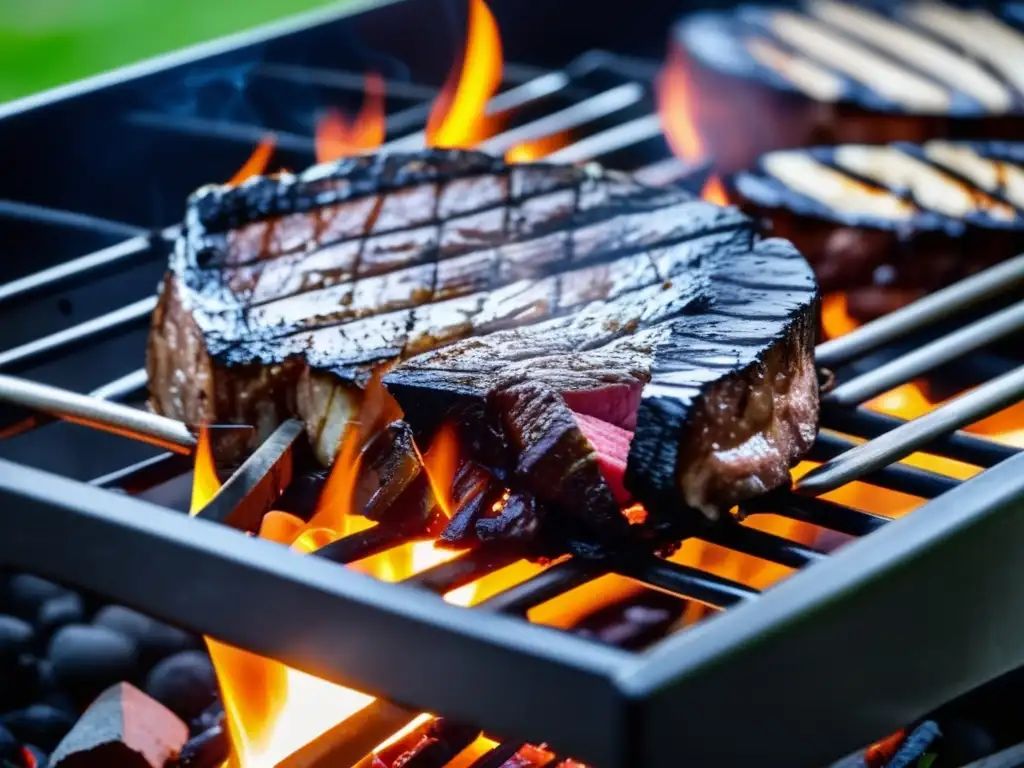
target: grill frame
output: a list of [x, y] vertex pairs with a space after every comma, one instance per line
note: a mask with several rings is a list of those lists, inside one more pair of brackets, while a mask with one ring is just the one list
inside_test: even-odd
[[[874, 473], [871, 480], [934, 499], [892, 524], [832, 504], [829, 513], [870, 536], [830, 556], [755, 532], [743, 546], [732, 532], [723, 541], [745, 551], [758, 547], [789, 566], [817, 563], [812, 572], [798, 572], [754, 601], [746, 587], [679, 566], [636, 561], [600, 565], [657, 586], [734, 607], [639, 654], [625, 653], [516, 618], [532, 598], [561, 592], [587, 575], [574, 560], [473, 610], [455, 608], [411, 585], [387, 585], [316, 558], [297, 558], [279, 547], [103, 488], [143, 489], [182, 470], [180, 455], [157, 456], [92, 482], [96, 487], [0, 460], [0, 532], [0, 564], [76, 585], [169, 621], [407, 706], [472, 721], [495, 733], [551, 743], [562, 752], [603, 767], [686, 764], [744, 765], [767, 754], [785, 755], [788, 764], [821, 764], [917, 717], [932, 708], [1024, 662], [1024, 650], [997, 640], [1019, 636], [1024, 620], [1014, 618], [1023, 592], [1004, 576], [1015, 566], [1015, 542], [1024, 540], [1013, 511], [1024, 504], [1024, 457], [987, 445], [979, 448], [993, 468], [962, 484], [920, 470], [891, 466]], [[0, 129], [23, 135], [86, 104], [128, 103], [155, 83], [312, 34], [323, 37], [352, 18], [376, 37], [416, 22], [399, 18], [411, 8], [418, 19], [453, 7], [441, 0], [390, 1], [321, 11], [154, 60], [0, 107]], [[159, 259], [174, 228], [136, 237], [110, 249], [110, 262], [142, 254]], [[673, 11], [656, 6], [626, 26], [624, 49], [647, 45], [636, 29], [667, 29]], [[778, 494], [750, 511], [791, 504], [790, 516], [808, 515], [819, 501]], [[950, 623], [949, 592], [978, 593], [967, 620]], [[851, 443], [826, 433], [815, 448], [820, 460], [841, 455]], [[855, 657], [838, 660], [824, 649], [844, 643], [863, 626]], [[270, 480], [267, 499], [280, 490], [274, 459], [248, 480]], [[883, 428], [876, 420], [843, 412], [864, 437]], [[103, 393], [120, 400], [138, 391], [137, 378]], [[445, 570], [418, 580], [435, 589], [454, 574]], [[976, 657], [963, 654], [980, 635], [994, 638]], [[955, 435], [944, 438], [941, 453], [949, 455], [958, 443], [978, 439]], [[493, 2], [503, 29], [515, 2]], [[737, 739], [737, 706], [753, 712]], [[512, 35], [511, 50], [524, 42], [523, 23]], [[530, 11], [563, 18], [572, 11], [541, 11], [532, 3]], [[301, 621], [304, 638], [289, 631]]]

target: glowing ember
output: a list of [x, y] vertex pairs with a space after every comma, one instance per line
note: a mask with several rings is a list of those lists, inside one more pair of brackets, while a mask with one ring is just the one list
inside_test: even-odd
[[571, 143], [572, 139], [570, 132], [561, 132], [546, 136], [516, 145], [506, 152], [505, 159], [507, 163], [525, 163], [539, 160]]
[[355, 118], [350, 121], [340, 111], [330, 110], [318, 120], [315, 135], [315, 153], [317, 162], [326, 162], [376, 149], [383, 143], [386, 131], [385, 108], [385, 87], [383, 78], [378, 73], [368, 73], [365, 78], [363, 105]]
[[503, 64], [502, 46], [497, 24], [488, 6], [481, 0], [470, 0], [469, 22], [466, 47], [460, 64], [454, 68], [432, 107], [426, 130], [428, 146], [443, 148], [464, 148], [473, 146], [487, 136], [486, 104], [501, 84]]
[[231, 185], [238, 185], [251, 177], [263, 174], [266, 170], [273, 155], [276, 145], [276, 138], [272, 135], [267, 135], [260, 142], [246, 162], [227, 183]]
[[707, 181], [701, 192], [701, 198], [706, 201], [718, 205], [727, 205], [729, 201], [725, 188], [721, 180], [718, 176], [712, 176]]
[[856, 329], [859, 325], [849, 314], [847, 304], [847, 296], [843, 293], [833, 293], [825, 295], [822, 299], [821, 312], [821, 321], [826, 339], [834, 339]]

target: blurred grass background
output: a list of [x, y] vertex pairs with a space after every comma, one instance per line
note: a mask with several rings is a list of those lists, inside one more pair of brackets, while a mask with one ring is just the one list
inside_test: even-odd
[[0, 0], [0, 101], [5, 101], [185, 46], [213, 38], [326, 4], [329, 0]]

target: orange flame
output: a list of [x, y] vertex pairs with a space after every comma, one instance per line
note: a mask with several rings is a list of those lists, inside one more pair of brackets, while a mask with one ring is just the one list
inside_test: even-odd
[[511, 164], [534, 162], [566, 146], [571, 143], [571, 135], [567, 130], [518, 144], [509, 149], [505, 155], [505, 161]]
[[[660, 118], [664, 135], [674, 155], [682, 161], [689, 164], [699, 162], [705, 155], [705, 146], [697, 127], [693, 112], [693, 90], [682, 54], [676, 46], [672, 46], [665, 64], [658, 76], [655, 84]], [[710, 176], [701, 193], [701, 198], [716, 205], [726, 205], [729, 201], [724, 185], [718, 176]]]
[[382, 76], [376, 73], [366, 73], [363, 105], [354, 120], [350, 121], [338, 110], [329, 110], [318, 121], [315, 133], [315, 153], [317, 162], [327, 162], [378, 148], [384, 141], [386, 130], [385, 107], [385, 85]]
[[229, 181], [227, 185], [238, 185], [250, 178], [265, 173], [276, 147], [276, 137], [269, 133], [259, 143], [249, 158]]
[[221, 485], [217, 472], [208, 428], [204, 424], [200, 430], [196, 448], [194, 470], [193, 485], [190, 506], [190, 515], [195, 515], [214, 497], [219, 490]]
[[429, 116], [426, 133], [428, 146], [440, 148], [462, 148], [471, 147], [487, 136], [486, 104], [501, 84], [503, 64], [502, 44], [497, 24], [489, 8], [483, 0], [470, 0], [469, 22], [466, 46], [460, 65], [455, 66], [433, 105]]
[[452, 518], [452, 486], [458, 466], [459, 452], [458, 438], [454, 426], [447, 421], [438, 431], [426, 453], [421, 458], [423, 467], [435, 498], [447, 518]]

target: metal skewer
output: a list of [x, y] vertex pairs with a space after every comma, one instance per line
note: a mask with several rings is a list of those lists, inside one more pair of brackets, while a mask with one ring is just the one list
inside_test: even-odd
[[797, 490], [817, 495], [833, 490], [866, 474], [905, 457], [927, 442], [994, 413], [1024, 398], [1024, 365], [953, 400], [923, 416], [907, 422], [901, 426], [842, 454], [805, 475], [796, 485]]
[[0, 401], [47, 413], [65, 420], [82, 424], [149, 443], [179, 453], [190, 454], [196, 446], [196, 438], [187, 425], [182, 422], [132, 407], [7, 375], [0, 373]]
[[841, 384], [823, 398], [827, 402], [842, 405], [858, 405], [900, 384], [905, 383], [925, 373], [1010, 334], [1024, 328], [1024, 301], [1012, 306], [935, 340], [851, 380]]
[[819, 365], [833, 367], [927, 326], [991, 297], [1005, 292], [1017, 284], [1024, 282], [1024, 255], [1020, 255], [927, 296], [915, 302], [881, 317], [839, 338], [825, 342], [816, 348], [816, 360]]

